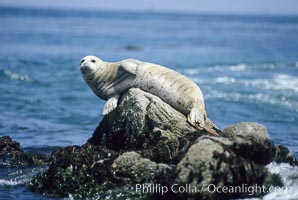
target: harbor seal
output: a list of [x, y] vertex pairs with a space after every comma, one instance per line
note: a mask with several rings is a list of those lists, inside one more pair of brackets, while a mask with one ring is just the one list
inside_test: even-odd
[[134, 87], [157, 96], [174, 108], [182, 113], [186, 116], [189, 123], [199, 129], [204, 129], [216, 135], [216, 131], [205, 126], [205, 124], [207, 117], [205, 109], [204, 100], [201, 90], [194, 82], [175, 71], [157, 64], [150, 63], [132, 59], [128, 59], [117, 62], [106, 62], [95, 56], [86, 56], [81, 60], [80, 67], [84, 80], [96, 95], [102, 99], [107, 101], [103, 110], [103, 115], [106, 115], [116, 108], [119, 97], [130, 88]]

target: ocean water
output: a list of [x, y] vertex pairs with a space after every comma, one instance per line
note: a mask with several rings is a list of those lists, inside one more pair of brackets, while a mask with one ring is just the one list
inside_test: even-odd
[[[247, 121], [259, 122], [267, 127], [271, 138], [276, 144], [284, 144], [298, 157], [298, 16], [254, 16], [168, 13], [109, 11], [90, 11], [46, 10], [0, 7], [0, 136], [7, 135], [20, 142], [23, 147], [32, 151], [42, 151], [45, 147], [64, 146], [85, 143], [101, 119], [104, 101], [96, 97], [84, 82], [79, 71], [79, 61], [85, 55], [96, 55], [107, 61], [116, 61], [128, 58], [132, 58], [157, 63], [174, 69], [195, 81], [200, 87], [204, 95], [208, 117], [218, 125], [221, 129], [238, 122]], [[46, 197], [26, 191], [23, 184], [38, 168], [7, 169], [3, 168], [0, 172], [0, 199], [51, 199]], [[280, 169], [280, 165], [275, 166], [269, 165], [270, 169]], [[295, 173], [296, 169], [288, 167], [288, 171]], [[297, 185], [297, 176], [293, 183]], [[285, 173], [281, 169], [278, 173]]]

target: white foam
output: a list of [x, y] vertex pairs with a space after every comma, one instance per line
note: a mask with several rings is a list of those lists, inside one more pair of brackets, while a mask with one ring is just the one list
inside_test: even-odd
[[74, 200], [73, 196], [71, 195], [73, 194], [68, 194], [68, 197], [66, 197], [62, 200]]
[[284, 74], [278, 74], [274, 75], [273, 79], [266, 79], [246, 80], [242, 80], [239, 82], [246, 86], [251, 87], [268, 90], [278, 90], [276, 91], [283, 90], [290, 90], [296, 92], [298, 92], [298, 77], [290, 75]]
[[232, 77], [226, 76], [222, 76], [224, 77], [218, 77], [214, 79], [214, 82], [219, 83], [228, 84], [237, 82], [236, 81], [236, 79]]
[[279, 174], [281, 176], [284, 186], [290, 189], [288, 192], [274, 193], [270, 193], [264, 196], [262, 200], [286, 200], [284, 199], [291, 200], [297, 200], [298, 198], [298, 169], [296, 166], [292, 166], [288, 164], [284, 163], [276, 164], [278, 163], [273, 162], [266, 166], [271, 173]]
[[247, 70], [249, 66], [245, 64], [240, 64], [236, 65], [217, 65], [210, 67], [208, 67], [201, 70], [204, 72], [212, 72], [229, 71], [245, 71]]
[[234, 71], [243, 71], [247, 70], [248, 66], [249, 65], [244, 64], [241, 64], [237, 65], [231, 66], [230, 65], [229, 70]]
[[191, 68], [183, 69], [181, 72], [187, 75], [193, 76], [201, 73], [210, 73], [214, 72], [231, 71], [246, 71], [249, 67], [248, 65], [244, 64], [241, 64], [237, 65], [217, 65], [205, 67]]
[[262, 64], [254, 65], [253, 68], [262, 69], [267, 69], [271, 70], [276, 68], [276, 65], [271, 63], [266, 63]]
[[0, 179], [0, 186], [12, 186], [21, 185], [25, 183], [25, 180], [17, 180], [19, 181], [14, 180], [10, 180]]
[[256, 103], [260, 103], [269, 104], [281, 107], [293, 111], [298, 112], [298, 102], [294, 100], [289, 100], [284, 97], [276, 96], [270, 94], [258, 93], [253, 94], [249, 94], [234, 92], [227, 92], [216, 90], [211, 90], [203, 96], [206, 99], [222, 99], [230, 101], [241, 102]]
[[4, 70], [4, 74], [9, 78], [13, 80], [17, 80], [28, 81], [32, 81], [32, 80], [28, 75], [24, 74], [20, 74], [13, 72], [9, 70]]
[[185, 74], [187, 75], [191, 75], [190, 76], [199, 74], [201, 70], [199, 69], [190, 68], [188, 69], [184, 69], [180, 72]]
[[[236, 73], [238, 72], [242, 72], [246, 71], [250, 69], [255, 71], [262, 70], [272, 70], [276, 68], [277, 66], [278, 65], [271, 63], [255, 64], [251, 64], [239, 63], [241, 64], [231, 65], [217, 65], [209, 66], [201, 67], [203, 66], [193, 68], [181, 69], [181, 73], [192, 76], [195, 75], [197, 75], [201, 73], [205, 73], [222, 72], [227, 72], [231, 71]], [[297, 68], [298, 66], [298, 62], [296, 62], [295, 64]]]
[[287, 189], [287, 190], [276, 192], [269, 193], [262, 198], [263, 199], [257, 198], [250, 198], [240, 199], [243, 200], [297, 200], [298, 198], [298, 168], [294, 166], [292, 166], [286, 163], [282, 163], [278, 164], [274, 162], [272, 162], [266, 166], [268, 170], [270, 173], [279, 174], [281, 177], [284, 185]]
[[295, 184], [298, 186], [298, 167], [296, 166], [291, 166], [290, 164], [286, 163], [280, 163], [272, 162], [266, 166], [270, 173], [280, 174], [283, 180], [283, 181], [287, 186]]
[[277, 74], [274, 79], [274, 85], [275, 85], [274, 89], [281, 90], [292, 90], [296, 92], [298, 92], [298, 77], [296, 76], [289, 75], [283, 74]]

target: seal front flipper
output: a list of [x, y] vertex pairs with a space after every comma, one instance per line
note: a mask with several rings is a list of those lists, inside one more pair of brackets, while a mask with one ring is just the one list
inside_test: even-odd
[[132, 59], [129, 59], [122, 61], [120, 64], [119, 68], [131, 74], [135, 75], [137, 74], [139, 61]]
[[109, 98], [106, 103], [103, 109], [103, 115], [107, 115], [108, 114], [117, 107], [117, 103], [118, 103], [119, 96], [114, 96], [110, 98]]

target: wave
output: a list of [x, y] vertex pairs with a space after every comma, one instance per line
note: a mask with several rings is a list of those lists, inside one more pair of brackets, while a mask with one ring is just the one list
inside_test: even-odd
[[13, 186], [22, 185], [27, 181], [25, 180], [18, 180], [18, 181], [10, 179], [12, 180], [10, 180], [0, 179], [0, 186]]
[[234, 83], [236, 82], [236, 78], [227, 76], [221, 76], [223, 77], [218, 77], [213, 80], [213, 83], [220, 83], [227, 84]]
[[281, 96], [276, 96], [276, 97], [272, 95], [260, 93], [251, 94], [247, 94], [235, 92], [224, 92], [216, 90], [212, 90], [214, 91], [209, 91], [204, 95], [205, 99], [221, 99], [229, 101], [241, 102], [254, 103], [262, 103], [276, 106], [296, 112], [298, 112], [298, 102], [294, 100], [288, 100]]
[[233, 65], [217, 65], [204, 67], [192, 68], [183, 69], [182, 72], [183, 73], [190, 76], [199, 74], [204, 73], [221, 72], [225, 72], [229, 71], [233, 72], [242, 72], [250, 70], [272, 70], [276, 68], [278, 66], [275, 64], [270, 63], [256, 64], [251, 64], [239, 63], [241, 64]]
[[183, 69], [182, 72], [183, 73], [190, 76], [199, 74], [204, 73], [220, 72], [225, 71], [243, 71], [247, 70], [249, 66], [245, 64], [240, 64], [238, 65], [234, 65], [230, 66], [224, 65], [217, 65], [209, 67], [193, 68]]
[[[263, 64], [255, 64], [247, 65], [249, 64], [229, 65], [218, 65], [207, 67], [203, 67], [186, 69], [182, 69], [181, 72], [197, 83], [204, 90], [204, 97], [207, 99], [223, 99], [231, 101], [251, 103], [262, 103], [276, 106], [296, 112], [298, 112], [298, 104], [297, 100], [298, 86], [298, 76], [292, 73], [296, 63], [291, 65], [283, 64], [275, 64], [265, 63]], [[289, 72], [285, 71], [285, 68], [289, 68]]]
[[214, 84], [218, 83], [225, 84], [233, 84], [238, 85], [236, 86], [242, 85], [249, 88], [253, 88], [265, 90], [280, 91], [289, 91], [298, 92], [298, 77], [286, 74], [275, 74], [271, 79], [267, 78], [268, 79], [244, 79], [236, 78], [232, 76], [221, 76], [214, 78], [208, 79], [204, 79], [204, 78], [200, 80], [197, 78], [192, 79], [199, 83], [210, 84]]
[[298, 170], [297, 166], [292, 166], [286, 163], [282, 163], [278, 164], [274, 162], [273, 162], [268, 165], [267, 166], [268, 171], [272, 173], [278, 174], [281, 176], [284, 186], [285, 187], [289, 189], [287, 192], [273, 192], [268, 194], [263, 197], [263, 200], [285, 200], [283, 199], [292, 200], [297, 200], [298, 198]]
[[228, 67], [229, 70], [234, 71], [246, 71], [248, 69], [248, 65], [244, 64], [240, 64], [238, 65], [233, 65]]
[[28, 75], [24, 74], [22, 74], [16, 73], [10, 70], [3, 70], [4, 75], [12, 80], [16, 80], [27, 81], [33, 81]]
[[272, 79], [266, 79], [268, 80], [261, 79], [251, 80], [247, 80], [239, 81], [240, 85], [241, 83], [246, 86], [253, 87], [266, 90], [291, 90], [295, 92], [298, 92], [298, 77], [290, 75], [284, 74], [275, 74]]

